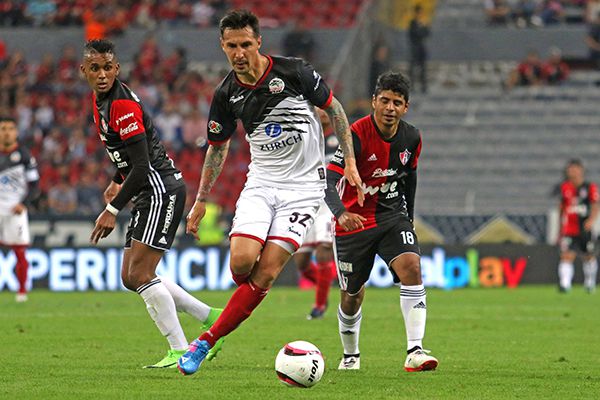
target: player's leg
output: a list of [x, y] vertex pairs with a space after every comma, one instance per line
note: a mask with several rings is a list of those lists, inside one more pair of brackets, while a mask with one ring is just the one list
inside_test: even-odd
[[303, 246], [294, 253], [292, 257], [295, 265], [297, 269], [303, 278], [308, 280], [314, 284], [318, 283], [317, 282], [317, 275], [318, 273], [317, 268], [312, 261], [312, 255], [314, 248], [313, 246]]
[[16, 296], [16, 302], [23, 302], [27, 301], [27, 283], [29, 264], [26, 258], [26, 246], [20, 245], [12, 245], [11, 247], [15, 254], [16, 258], [15, 272], [18, 280], [19, 286], [18, 292]]
[[405, 370], [411, 372], [417, 371], [432, 370], [436, 368], [438, 363], [437, 359], [428, 355], [422, 344], [425, 332], [427, 304], [426, 299], [426, 292], [422, 282], [420, 263], [420, 252], [417, 239], [411, 223], [407, 220], [403, 220], [398, 224], [393, 226], [383, 238], [379, 245], [379, 253], [389, 266], [395, 276], [395, 280], [400, 282], [400, 301], [401, 311], [404, 319], [407, 342], [407, 356], [404, 366]]
[[572, 247], [576, 245], [574, 237], [564, 236], [560, 241], [560, 262], [558, 267], [559, 289], [562, 292], [567, 292], [571, 290], [574, 273], [574, 262], [576, 257], [576, 253]]
[[589, 253], [584, 256], [583, 261], [584, 282], [584, 286], [585, 290], [589, 293], [595, 292], [598, 267], [597, 259], [593, 253], [589, 254]]
[[318, 271], [315, 298], [315, 305], [309, 316], [311, 319], [322, 318], [327, 307], [328, 301], [328, 297], [333, 277], [332, 271], [333, 255], [333, 251], [331, 242], [321, 242], [317, 247], [315, 253]]
[[15, 214], [4, 217], [4, 230], [3, 239], [5, 244], [9, 245], [14, 252], [16, 257], [15, 271], [19, 284], [19, 288], [16, 297], [16, 302], [23, 302], [27, 301], [27, 283], [29, 264], [26, 255], [26, 250], [30, 243], [30, 239], [27, 210], [19, 214]]
[[343, 349], [343, 356], [338, 367], [341, 370], [356, 370], [360, 369], [360, 351], [359, 346], [360, 332], [362, 317], [362, 311], [361, 307], [365, 293], [364, 286], [362, 286], [357, 293], [349, 293], [345, 290], [340, 290], [340, 304], [338, 308], [338, 323], [339, 333]]

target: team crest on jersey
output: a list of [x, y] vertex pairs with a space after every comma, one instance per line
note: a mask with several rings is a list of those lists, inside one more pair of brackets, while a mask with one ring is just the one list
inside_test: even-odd
[[10, 157], [10, 161], [14, 163], [17, 163], [21, 161], [21, 155], [19, 152], [15, 151], [16, 152], [11, 153]]
[[221, 124], [213, 120], [210, 120], [208, 124], [209, 132], [214, 133], [212, 134], [217, 134], [221, 133], [223, 128]]
[[401, 163], [403, 164], [401, 165], [406, 165], [410, 158], [411, 154], [406, 148], [403, 152], [399, 153]]
[[268, 84], [270, 92], [273, 94], [281, 93], [284, 89], [285, 88], [285, 84], [283, 80], [279, 78], [273, 78]]

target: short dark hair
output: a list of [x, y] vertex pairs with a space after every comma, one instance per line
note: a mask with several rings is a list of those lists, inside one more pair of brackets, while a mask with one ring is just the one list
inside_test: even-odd
[[250, 11], [243, 9], [239, 9], [230, 11], [221, 19], [219, 24], [220, 34], [223, 38], [223, 34], [226, 29], [243, 29], [249, 26], [253, 30], [255, 38], [260, 36], [259, 20], [257, 16]]
[[110, 40], [104, 39], [92, 39], [87, 42], [84, 46], [84, 56], [95, 53], [104, 54], [108, 53], [109, 54], [115, 54], [115, 48], [114, 44]]
[[389, 71], [382, 74], [378, 77], [374, 91], [374, 96], [376, 96], [385, 90], [390, 90], [393, 92], [404, 96], [405, 101], [408, 101], [409, 99], [410, 82], [408, 78], [402, 74], [398, 72]]
[[581, 159], [577, 158], [573, 158], [573, 159], [568, 160], [566, 167], [574, 166], [578, 166], [582, 168], [585, 166], [583, 166], [583, 162]]
[[3, 115], [5, 116], [0, 115], [0, 123], [7, 122], [11, 122], [15, 124], [16, 124], [16, 119], [12, 117]]

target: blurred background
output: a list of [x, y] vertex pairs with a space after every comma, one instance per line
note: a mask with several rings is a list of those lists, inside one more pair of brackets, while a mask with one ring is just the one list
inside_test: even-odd
[[[423, 267], [426, 285], [450, 288], [468, 286], [515, 286], [521, 283], [555, 283], [558, 254], [555, 247], [558, 232], [557, 191], [567, 159], [582, 158], [590, 181], [600, 178], [600, 112], [600, 0], [361, 0], [279, 1], [245, 0], [90, 1], [0, 0], [0, 113], [17, 117], [21, 142], [33, 151], [39, 163], [41, 194], [30, 211], [33, 243], [29, 253], [33, 286], [57, 290], [118, 289], [118, 259], [127, 217], [123, 215], [120, 227], [95, 250], [87, 242], [96, 217], [103, 208], [102, 194], [114, 172], [93, 126], [90, 91], [78, 72], [82, 45], [89, 38], [105, 37], [115, 41], [122, 68], [121, 77], [138, 95], [149, 110], [171, 157], [182, 171], [188, 188], [188, 209], [196, 192], [206, 148], [206, 120], [213, 90], [229, 69], [219, 45], [218, 20], [228, 9], [245, 7], [256, 13], [261, 21], [264, 54], [305, 57], [326, 78], [352, 121], [370, 112], [370, 98], [377, 74], [392, 68], [410, 75], [413, 83], [407, 120], [421, 129], [424, 145], [420, 161], [415, 223], [423, 251]], [[227, 289], [227, 234], [249, 161], [249, 151], [241, 129], [235, 137], [223, 172], [214, 189], [200, 244], [192, 241], [181, 229], [175, 247], [167, 256], [163, 265], [186, 289]], [[379, 265], [371, 279], [374, 286], [392, 285], [386, 269]], [[14, 289], [16, 282], [7, 267], [1, 269], [0, 289]], [[293, 284], [297, 278], [292, 268], [279, 281]], [[0, 264], [14, 264], [13, 256], [3, 252]]]

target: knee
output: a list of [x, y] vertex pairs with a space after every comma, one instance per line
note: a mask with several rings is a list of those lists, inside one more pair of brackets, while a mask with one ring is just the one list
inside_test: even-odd
[[242, 274], [250, 272], [257, 260], [256, 256], [250, 253], [236, 252], [231, 252], [230, 259], [230, 266], [233, 273], [238, 274]]
[[277, 277], [278, 276], [268, 271], [261, 271], [260, 273], [254, 274], [251, 278], [252, 282], [262, 289], [270, 289], [273, 285]]
[[123, 284], [128, 290], [135, 291], [141, 286], [147, 283], [153, 279], [155, 275], [141, 271], [137, 268], [133, 267], [128, 269], [128, 272], [123, 271], [121, 276]]
[[342, 311], [347, 315], [355, 315], [360, 308], [361, 304], [361, 300], [359, 296], [355, 296], [343, 295], [341, 299], [340, 306]]

